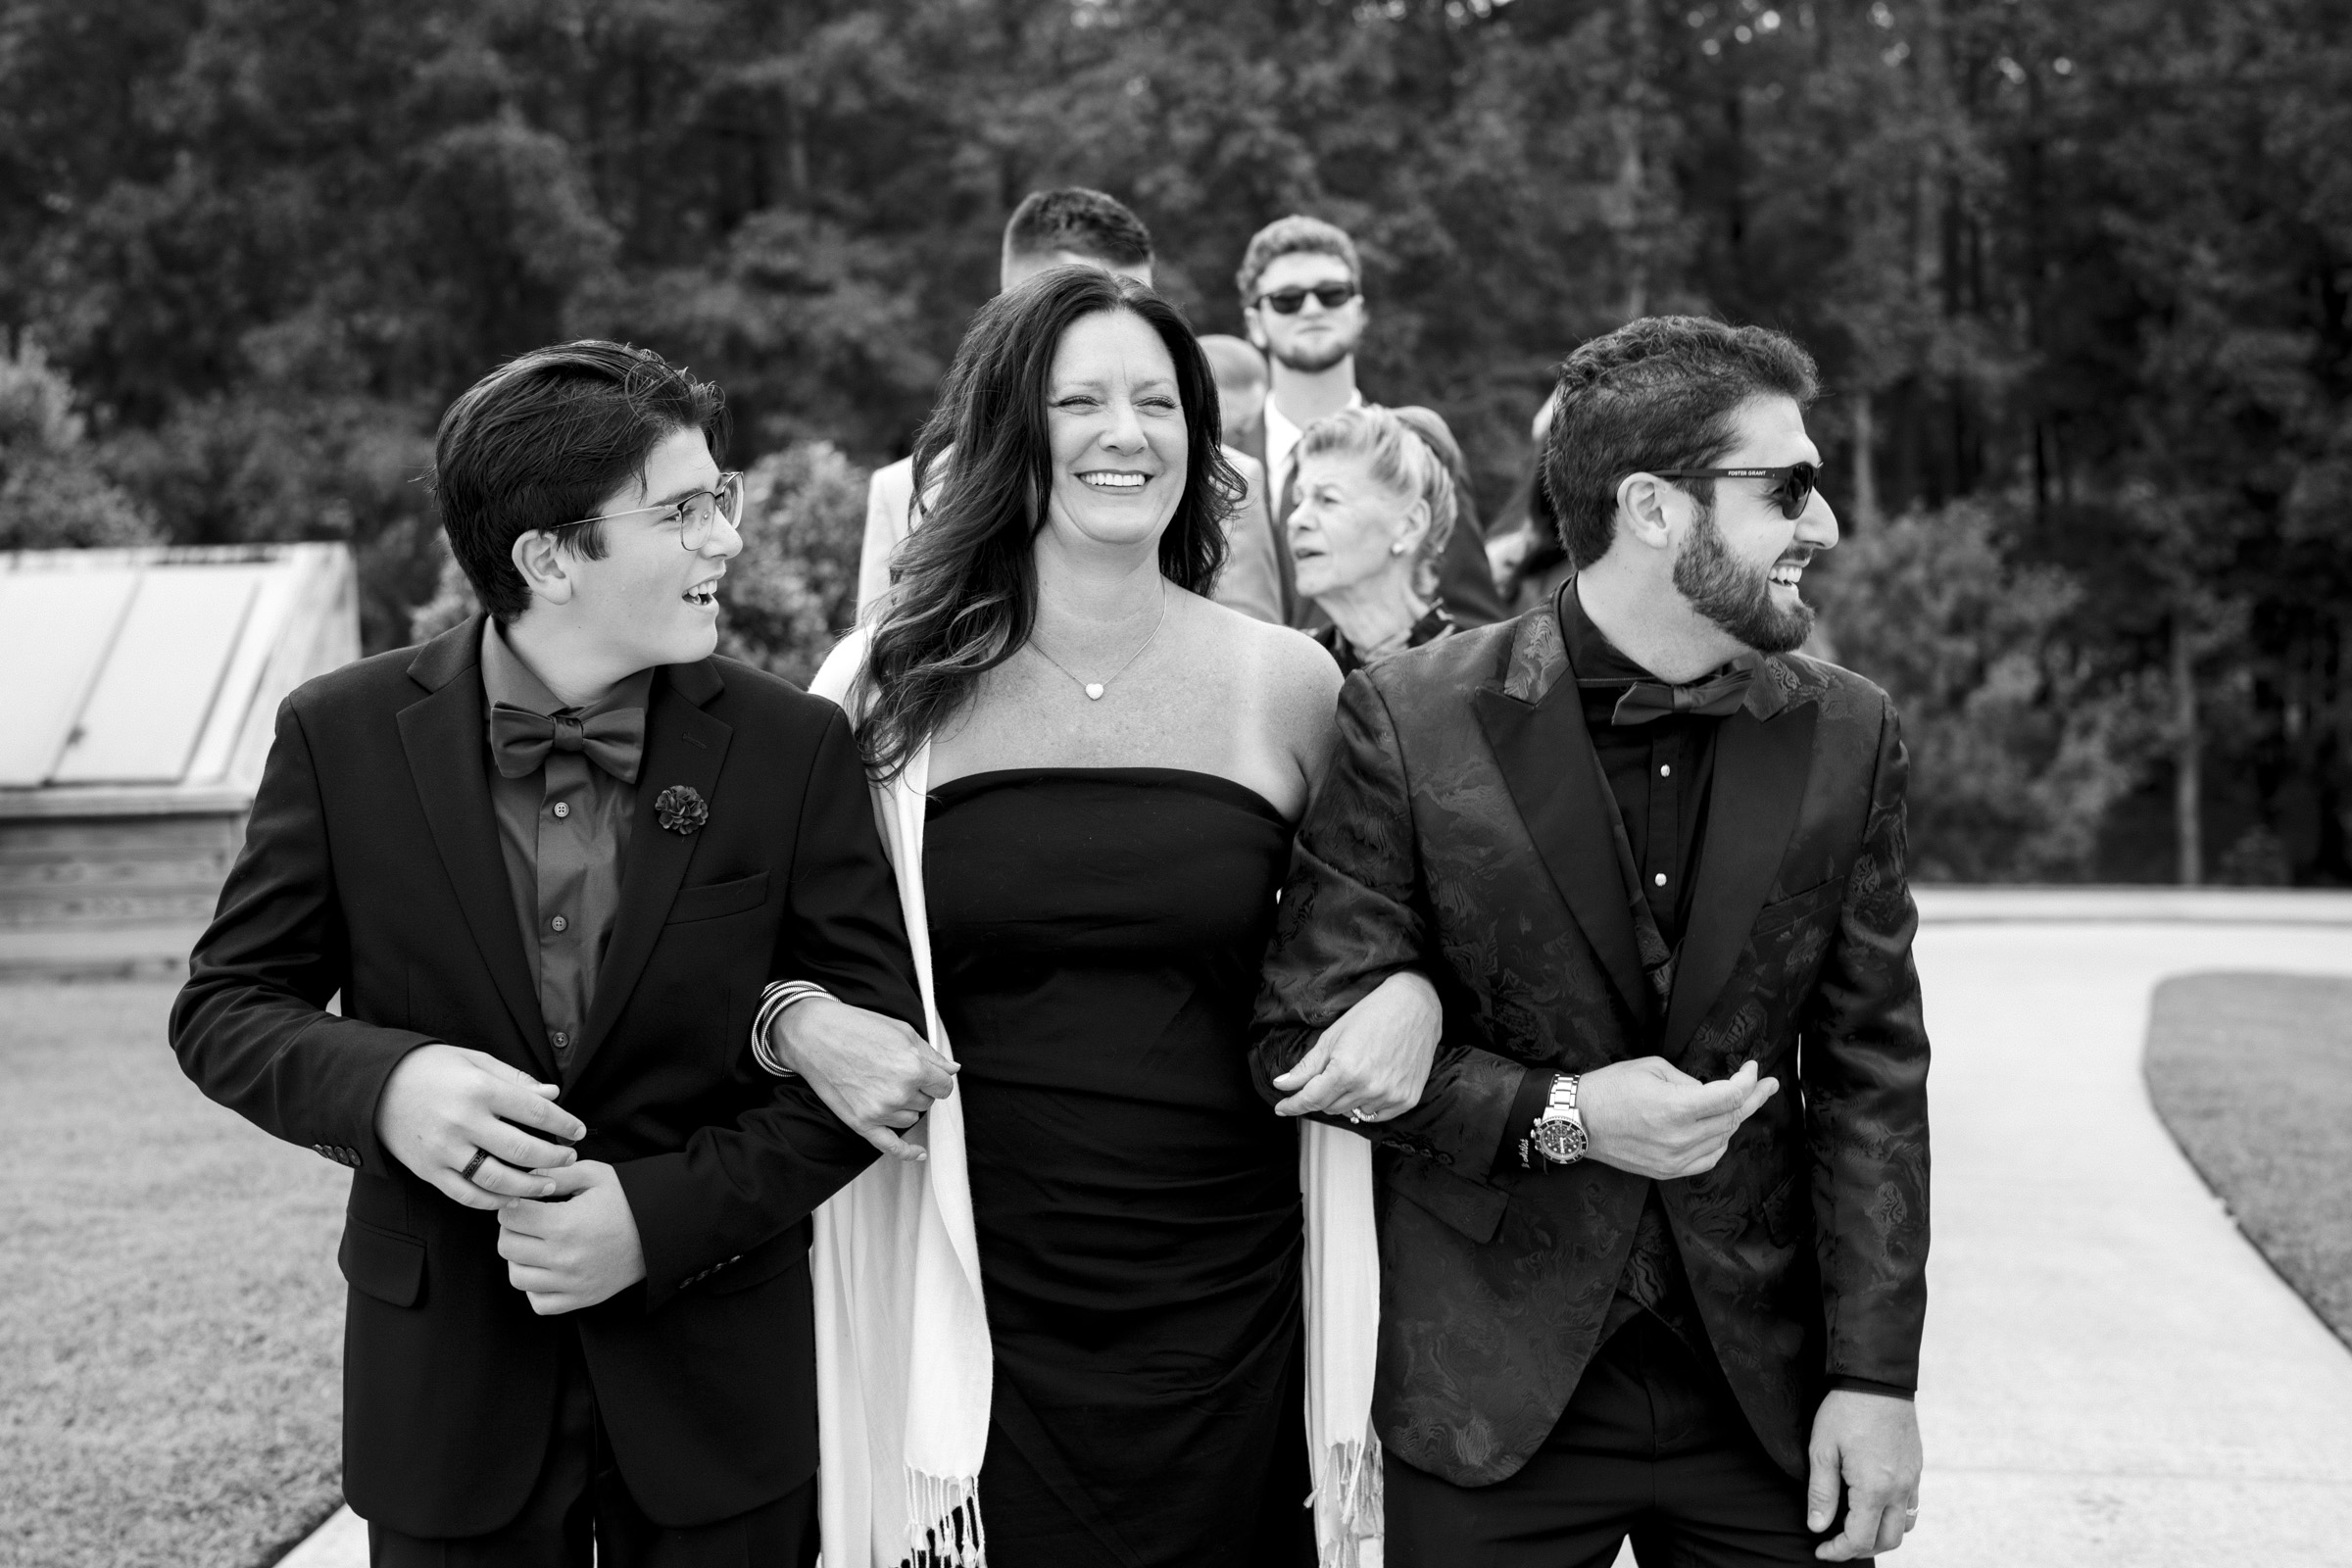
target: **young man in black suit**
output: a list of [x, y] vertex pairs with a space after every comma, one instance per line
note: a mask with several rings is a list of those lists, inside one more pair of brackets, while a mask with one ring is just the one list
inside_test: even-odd
[[900, 1128], [950, 1084], [911, 1027], [922, 1015], [899, 906], [848, 724], [838, 709], [746, 665], [715, 659], [715, 587], [740, 545], [741, 478], [716, 466], [725, 427], [718, 392], [638, 349], [586, 341], [527, 354], [485, 378], [450, 408], [437, 438], [435, 487], [451, 543], [487, 612], [420, 648], [384, 653], [309, 683], [286, 700], [244, 847], [171, 1018], [182, 1067], [214, 1100], [355, 1170], [340, 1262], [348, 1281], [344, 1486], [380, 1565], [812, 1563], [815, 1430], [807, 1216], [896, 1137], [854, 1135], [805, 1080], [776, 1082], [741, 1047], [769, 981], [798, 981], [789, 1028], [897, 1073]]

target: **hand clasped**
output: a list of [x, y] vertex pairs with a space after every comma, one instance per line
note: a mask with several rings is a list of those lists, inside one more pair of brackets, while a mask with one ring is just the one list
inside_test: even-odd
[[513, 1200], [499, 1208], [499, 1254], [508, 1261], [510, 1284], [526, 1294], [534, 1311], [543, 1316], [570, 1312], [599, 1303], [646, 1276], [646, 1268], [637, 1225], [614, 1168], [601, 1161], [585, 1161], [544, 1173], [557, 1200]]
[[1293, 1067], [1270, 1081], [1289, 1096], [1274, 1107], [1281, 1115], [1342, 1114], [1356, 1122], [1384, 1121], [1415, 1106], [1423, 1094], [1442, 1031], [1443, 1008], [1434, 987], [1422, 974], [1407, 969], [1391, 975], [1324, 1030], [1310, 1050]]
[[952, 1094], [957, 1066], [930, 1049], [915, 1030], [896, 1018], [850, 1005], [828, 997], [814, 997], [786, 1008], [770, 1026], [770, 1043], [778, 1059], [810, 1083], [826, 1105], [847, 1125], [888, 1155], [912, 1162], [928, 1158], [925, 1150], [897, 1136], [915, 1125], [935, 1102]]
[[1656, 1055], [1613, 1063], [1581, 1075], [1578, 1105], [1590, 1142], [1588, 1158], [1659, 1181], [1709, 1171], [1719, 1162], [1740, 1126], [1778, 1092], [1778, 1080], [1760, 1077], [1752, 1060], [1727, 1079], [1702, 1084]]

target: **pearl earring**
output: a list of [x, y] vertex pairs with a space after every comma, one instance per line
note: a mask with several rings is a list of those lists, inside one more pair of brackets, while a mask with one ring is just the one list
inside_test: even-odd
[[1402, 540], [1393, 541], [1388, 553], [1393, 557], [1401, 557], [1405, 552], [1406, 546]]

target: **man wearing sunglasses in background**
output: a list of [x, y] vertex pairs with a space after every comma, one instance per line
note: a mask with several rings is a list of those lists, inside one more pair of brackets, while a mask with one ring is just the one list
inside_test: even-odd
[[[1264, 226], [1250, 241], [1236, 278], [1247, 336], [1270, 361], [1271, 381], [1260, 426], [1235, 445], [1263, 466], [1274, 501], [1271, 517], [1285, 620], [1301, 628], [1321, 623], [1319, 611], [1298, 597], [1286, 520], [1298, 502], [1292, 456], [1301, 431], [1317, 419], [1365, 401], [1356, 383], [1355, 354], [1369, 320], [1357, 252], [1348, 233], [1323, 220], [1293, 214]], [[1505, 612], [1485, 560], [1483, 530], [1463, 454], [1439, 415], [1421, 407], [1396, 409], [1436, 451], [1453, 478], [1457, 515], [1439, 567], [1439, 596], [1457, 625], [1481, 626], [1501, 618]]]
[[768, 984], [794, 984], [783, 1028], [864, 1045], [874, 1060], [924, 1062], [930, 1099], [952, 1081], [915, 1033], [922, 1015], [896, 894], [848, 723], [838, 708], [740, 662], [714, 659], [716, 587], [741, 545], [742, 479], [717, 467], [725, 425], [718, 392], [639, 349], [587, 340], [525, 354], [475, 384], [443, 417], [433, 482], [447, 534], [485, 612], [423, 645], [368, 659], [303, 686], [285, 702], [243, 847], [171, 1020], [182, 1066], [210, 1097], [355, 1172], [339, 1260], [347, 1281], [344, 1490], [383, 1566], [813, 1563], [815, 1418], [808, 1215], [896, 1138], [853, 1134], [807, 1080], [775, 1081], [742, 1046]]
[[1576, 573], [1549, 603], [1507, 624], [1446, 638], [1353, 675], [1342, 692], [1339, 754], [1300, 832], [1258, 1008], [1254, 1068], [1265, 1094], [1352, 1002], [1402, 968], [1436, 982], [1445, 1026], [1419, 1105], [1355, 1129], [1374, 1141], [1383, 1281], [1373, 1421], [1385, 1446], [1386, 1550], [1392, 1568], [1609, 1564], [1629, 1535], [1644, 1568], [1862, 1561], [1898, 1545], [1917, 1516], [1922, 1448], [1914, 1413], [1928, 1250], [1928, 1063], [1904, 858], [1905, 754], [1886, 695], [1857, 675], [1796, 654], [1814, 619], [1798, 589], [1807, 563], [1838, 539], [1803, 416], [1817, 385], [1811, 358], [1780, 333], [1659, 317], [1587, 342], [1563, 364], [1543, 471]]

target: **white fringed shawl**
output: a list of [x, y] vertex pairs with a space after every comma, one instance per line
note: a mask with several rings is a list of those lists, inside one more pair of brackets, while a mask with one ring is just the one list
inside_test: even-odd
[[[812, 1250], [820, 1449], [820, 1527], [828, 1568], [893, 1568], [908, 1558], [959, 1568], [982, 1568], [986, 1561], [976, 1487], [987, 1443], [993, 1370], [968, 1185], [961, 1096], [950, 1094], [905, 1136], [929, 1152], [924, 1163], [882, 1158], [816, 1211]], [[872, 790], [877, 819], [895, 872], [933, 1051], [955, 1059], [937, 1010], [921, 870], [929, 749], [927, 744], [899, 777]], [[868, 639], [859, 631], [835, 649], [809, 689], [846, 706]]]
[[[909, 1557], [958, 1568], [985, 1568], [977, 1481], [987, 1443], [993, 1367], [970, 1202], [960, 1095], [950, 1095], [906, 1137], [929, 1151], [925, 1163], [881, 1159], [816, 1212], [812, 1252], [820, 1436], [820, 1522], [827, 1568], [896, 1568]], [[1381, 1557], [1381, 1451], [1369, 1419], [1378, 1327], [1378, 1251], [1372, 1213], [1370, 1146], [1360, 1136], [1312, 1122], [1302, 1126], [1300, 1175], [1305, 1216], [1306, 1420], [1321, 1568], [1379, 1568]], [[922, 873], [929, 747], [923, 746], [899, 777], [873, 789], [877, 818], [897, 878], [933, 1050], [955, 1059], [936, 1008]], [[809, 689], [846, 707], [869, 638], [862, 628], [835, 648]]]

